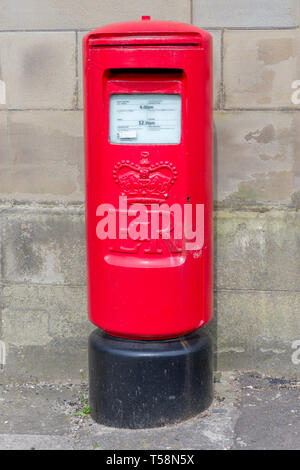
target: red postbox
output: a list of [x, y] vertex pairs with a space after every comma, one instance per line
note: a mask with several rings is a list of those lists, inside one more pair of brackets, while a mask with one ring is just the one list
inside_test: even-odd
[[[205, 407], [211, 398], [209, 386], [205, 392], [208, 398], [194, 409], [167, 417], [158, 409], [158, 417], [154, 419], [153, 404], [147, 420], [130, 416], [118, 423], [116, 418], [106, 418], [101, 403], [107, 399], [99, 389], [99, 379], [111, 389], [113, 378], [103, 377], [104, 366], [95, 371], [101, 361], [95, 354], [107, 355], [108, 349], [114, 358], [119, 357], [124, 371], [124, 363], [136, 369], [130, 361], [135, 360], [133, 350], [137, 353], [139, 366], [143, 357], [151, 355], [158, 360], [158, 350], [169, 357], [171, 352], [184, 360], [184, 354], [188, 354], [190, 337], [195, 360], [200, 360], [196, 353], [200, 339], [210, 350], [209, 340], [192, 332], [206, 324], [212, 317], [212, 41], [209, 33], [188, 24], [151, 20], [145, 16], [142, 21], [115, 24], [100, 28], [86, 35], [83, 42], [86, 173], [86, 205], [89, 319], [99, 328], [90, 341], [90, 381], [93, 376], [91, 405], [95, 419], [106, 424], [135, 427], [157, 425], [194, 414]], [[111, 401], [111, 411], [116, 407], [117, 395]], [[155, 390], [148, 400], [153, 401]], [[140, 379], [135, 377], [136, 388]]]

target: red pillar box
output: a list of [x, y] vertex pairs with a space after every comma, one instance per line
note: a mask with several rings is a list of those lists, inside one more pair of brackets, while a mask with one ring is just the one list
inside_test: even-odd
[[95, 420], [104, 424], [121, 427], [151, 427], [185, 419], [200, 412], [210, 404], [212, 397], [211, 343], [208, 337], [198, 329], [208, 322], [212, 315], [212, 42], [209, 33], [187, 24], [149, 20], [146, 16], [143, 21], [116, 24], [103, 27], [86, 35], [83, 41], [86, 167], [86, 196], [89, 318], [99, 328], [90, 335], [89, 351], [91, 412]]

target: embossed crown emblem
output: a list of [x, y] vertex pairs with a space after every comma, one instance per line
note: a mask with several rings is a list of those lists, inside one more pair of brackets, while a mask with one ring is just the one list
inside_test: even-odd
[[151, 164], [148, 158], [148, 152], [142, 152], [142, 157], [139, 164], [136, 164], [128, 160], [122, 160], [115, 165], [113, 172], [113, 176], [117, 184], [119, 184], [121, 194], [127, 197], [129, 202], [146, 202], [150, 203], [155, 202], [162, 202], [168, 197], [171, 186], [175, 183], [177, 176], [177, 171], [175, 166], [171, 163], [167, 161], [162, 161], [155, 164]]

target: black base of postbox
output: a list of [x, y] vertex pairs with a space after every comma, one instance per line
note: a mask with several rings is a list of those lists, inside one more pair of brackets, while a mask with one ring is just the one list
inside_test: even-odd
[[156, 341], [152, 340], [146, 341], [130, 340], [111, 336], [96, 328], [89, 337], [89, 401], [92, 417], [97, 423], [118, 428], [144, 428], [157, 427], [182, 421], [195, 416], [209, 407], [213, 398], [213, 365], [211, 341], [207, 334], [199, 330], [189, 335], [173, 339]]
[[89, 400], [92, 418], [98, 423], [119, 428], [130, 428], [135, 429], [156, 427], [183, 421], [196, 415], [208, 408], [213, 398], [213, 364], [211, 340], [208, 335], [200, 330], [189, 335], [174, 339], [155, 341], [139, 341], [113, 337], [96, 328], [89, 337]]

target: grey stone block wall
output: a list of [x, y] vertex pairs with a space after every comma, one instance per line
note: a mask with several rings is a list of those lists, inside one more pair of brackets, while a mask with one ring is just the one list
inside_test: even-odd
[[196, 25], [200, 27], [220, 27], [241, 29], [242, 28], [264, 28], [286, 28], [297, 27], [299, 24], [299, 4], [298, 0], [213, 0], [209, 1], [205, 0], [193, 0], [192, 5], [193, 19]]
[[73, 109], [76, 104], [76, 32], [0, 32], [0, 61], [1, 79], [6, 85], [6, 102], [1, 105], [1, 109]]
[[299, 375], [300, 366], [292, 362], [293, 346], [300, 337], [300, 215], [300, 162], [299, 105], [292, 102], [292, 83], [300, 79], [299, 0], [153, 0], [149, 1], [43, 0], [0, 0], [0, 344], [1, 350], [0, 381], [78, 380], [86, 375], [87, 336], [93, 327], [87, 320], [85, 251], [82, 68], [81, 41], [87, 31], [107, 23], [139, 19], [141, 15], [150, 15], [155, 19], [191, 22], [210, 31], [214, 42], [214, 70], [215, 144], [214, 169], [215, 229], [215, 315], [209, 329], [215, 341], [217, 369], [250, 368], [280, 375]]
[[0, 111], [0, 130], [3, 134], [3, 139], [0, 145], [3, 149], [0, 162], [0, 197], [10, 200], [14, 199], [28, 201], [36, 200], [43, 201], [58, 201], [62, 200], [75, 201], [83, 201], [84, 197], [83, 176], [83, 124], [82, 111], [74, 110], [66, 111], [38, 110], [22, 111]]
[[0, 25], [0, 30], [61, 30], [94, 29], [100, 26], [111, 23], [139, 19], [143, 15], [150, 15], [154, 19], [171, 20], [176, 21], [189, 22], [191, 14], [191, 4], [190, 0], [144, 0], [141, 2], [137, 0], [84, 0], [37, 0], [8, 0], [0, 0], [0, 8], [1, 12]]

